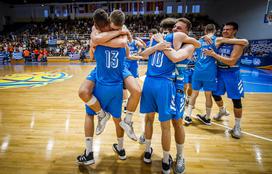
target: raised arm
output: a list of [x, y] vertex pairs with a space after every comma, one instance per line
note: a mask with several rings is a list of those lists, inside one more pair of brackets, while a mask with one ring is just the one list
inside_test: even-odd
[[173, 49], [169, 50], [164, 50], [164, 54], [173, 62], [175, 63], [183, 60], [187, 58], [189, 58], [193, 56], [193, 51], [194, 53], [195, 47], [191, 44], [186, 44], [184, 45], [183, 45], [181, 49], [177, 50], [177, 51]]
[[122, 35], [117, 37], [113, 39], [112, 39], [109, 41], [102, 44], [98, 44], [101, 45], [106, 46], [114, 48], [125, 48], [127, 46], [128, 38], [127, 40], [127, 35]]
[[192, 44], [195, 48], [199, 48], [201, 45], [197, 40], [193, 38], [188, 36], [185, 34], [181, 32], [175, 32], [174, 35], [174, 40], [173, 44], [175, 45], [173, 45], [175, 50], [177, 50], [181, 47], [182, 43], [188, 44]]
[[228, 44], [239, 45], [243, 46], [247, 46], [249, 43], [247, 39], [243, 39], [231, 38], [227, 38], [220, 37], [216, 38], [216, 47], [219, 47], [220, 44], [225, 44], [223, 43]]
[[120, 35], [126, 35], [130, 32], [126, 29], [124, 29], [112, 31], [104, 32], [99, 32], [94, 26], [91, 34], [91, 38], [94, 44], [99, 45], [100, 45], [111, 40], [112, 39]]
[[[159, 43], [151, 47], [146, 48], [145, 50], [138, 54], [141, 56], [145, 59], [148, 59], [148, 56], [152, 54], [156, 51], [159, 50], [163, 50], [167, 49], [171, 47], [171, 44], [168, 42], [162, 41], [164, 42], [159, 42]], [[152, 37], [150, 43], [154, 42], [153, 41], [153, 38]]]
[[222, 56], [216, 53], [212, 50], [204, 50], [204, 54], [210, 56], [214, 57], [216, 59], [221, 62], [230, 66], [232, 66], [236, 64], [236, 63], [243, 53], [244, 46], [238, 45], [234, 45], [233, 50], [230, 57], [229, 58], [227, 57]]

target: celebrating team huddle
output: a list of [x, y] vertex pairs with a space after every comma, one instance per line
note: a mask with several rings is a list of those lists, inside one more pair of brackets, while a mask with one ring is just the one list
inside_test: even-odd
[[[85, 124], [85, 138], [86, 148], [83, 154], [77, 157], [77, 163], [87, 165], [94, 164], [93, 149], [94, 123], [94, 116], [97, 115], [98, 123], [95, 132], [97, 136], [103, 132], [109, 119], [113, 118], [116, 130], [117, 142], [112, 145], [113, 150], [118, 154], [120, 160], [126, 160], [126, 152], [123, 146], [125, 132], [130, 139], [146, 144], [143, 154], [143, 160], [147, 165], [152, 162], [153, 149], [151, 143], [155, 113], [157, 113], [161, 128], [161, 142], [163, 151], [162, 168], [162, 173], [170, 173], [173, 160], [170, 154], [171, 140], [170, 128], [172, 123], [175, 132], [174, 136], [176, 145], [176, 158], [173, 172], [180, 174], [185, 172], [184, 142], [185, 138], [183, 123], [188, 125], [192, 123], [191, 115], [200, 89], [204, 90], [206, 101], [206, 115], [197, 115], [197, 118], [206, 125], [211, 125], [212, 96], [219, 108], [219, 112], [212, 118], [219, 120], [225, 115], [230, 115], [224, 106], [221, 96], [226, 92], [229, 98], [233, 101], [235, 121], [235, 126], [230, 132], [234, 138], [241, 138], [240, 122], [242, 115], [242, 106], [241, 99], [244, 95], [242, 82], [240, 76], [238, 61], [248, 43], [247, 39], [236, 39], [235, 35], [238, 30], [238, 25], [234, 22], [225, 23], [221, 38], [214, 35], [216, 30], [214, 24], [208, 24], [205, 29], [205, 35], [199, 40], [187, 36], [192, 26], [191, 22], [185, 18], [176, 19], [172, 18], [163, 19], [160, 24], [161, 32], [152, 36], [149, 43], [145, 44], [141, 39], [132, 37], [130, 31], [124, 26], [125, 16], [121, 10], [114, 10], [109, 16], [103, 9], [97, 9], [93, 14], [94, 25], [91, 36], [90, 44], [91, 48], [90, 55], [96, 59], [96, 68], [91, 71], [79, 89], [79, 96], [84, 101], [86, 109]], [[145, 114], [144, 134], [138, 139], [133, 127], [133, 115], [140, 101], [140, 112]], [[138, 79], [138, 67], [137, 60], [148, 60], [146, 77], [141, 91]], [[125, 118], [121, 119], [123, 99], [127, 100], [125, 109]], [[130, 96], [126, 99], [125, 95], [124, 89], [128, 89]], [[189, 107], [185, 113], [185, 105]]]

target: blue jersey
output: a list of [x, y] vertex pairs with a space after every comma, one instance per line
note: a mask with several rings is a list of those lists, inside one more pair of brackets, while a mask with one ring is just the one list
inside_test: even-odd
[[[233, 46], [235, 45], [229, 44], [222, 44], [222, 46], [221, 44], [217, 50], [217, 53], [222, 56], [228, 58], [230, 57], [233, 50]], [[236, 65], [231, 66], [227, 65], [222, 62], [218, 61], [217, 64], [218, 68], [221, 69], [226, 69], [235, 70], [239, 69], [239, 65], [238, 63], [239, 61], [236, 62]]]
[[[134, 55], [137, 54], [139, 49], [136, 45], [136, 41], [134, 39], [133, 41], [128, 43], [128, 45], [130, 49], [130, 55]], [[126, 59], [126, 62], [133, 63], [137, 63], [137, 60], [134, 60]]]
[[[163, 52], [164, 51], [156, 51], [156, 52], [150, 55], [148, 61], [148, 66], [146, 75], [150, 77], [160, 77], [168, 79], [174, 79], [175, 77], [175, 63], [172, 62]], [[171, 43], [171, 44], [173, 48], [173, 33], [169, 33], [165, 38], [166, 41]], [[153, 39], [152, 46], [153, 46], [157, 44], [158, 43], [154, 40]]]
[[97, 64], [96, 69], [97, 71], [96, 76], [96, 80], [101, 83], [105, 85], [111, 85], [122, 84], [123, 82], [123, 77], [122, 73], [124, 68], [124, 60], [126, 53], [125, 48], [113, 48], [100, 45], [96, 47], [94, 54], [95, 59]]
[[201, 47], [196, 49], [195, 54], [196, 52], [196, 61], [194, 70], [193, 79], [197, 80], [208, 81], [214, 81], [216, 77], [216, 61], [213, 57], [209, 56], [205, 56], [203, 52], [206, 49], [213, 49], [216, 53], [216, 45], [215, 47], [216, 36], [212, 36], [212, 38], [211, 38], [213, 43], [212, 44], [208, 44], [204, 39], [200, 39], [199, 42], [201, 43]]

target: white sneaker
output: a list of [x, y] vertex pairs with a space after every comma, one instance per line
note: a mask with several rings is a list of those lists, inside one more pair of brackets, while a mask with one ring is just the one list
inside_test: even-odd
[[230, 114], [226, 109], [225, 107], [223, 111], [219, 111], [213, 118], [215, 120], [220, 121], [223, 116], [229, 116]]
[[135, 141], [137, 141], [137, 136], [135, 134], [133, 127], [133, 122], [127, 123], [123, 120], [118, 124], [124, 129], [124, 130], [128, 136], [130, 138]]
[[107, 121], [109, 120], [111, 116], [110, 113], [106, 112], [105, 111], [105, 115], [106, 116], [102, 117], [97, 116], [98, 120], [98, 123], [96, 129], [96, 135], [97, 135], [101, 134], [104, 130], [106, 126]]
[[145, 144], [145, 137], [143, 133], [139, 138], [139, 144]]
[[240, 138], [242, 134], [241, 132], [241, 128], [237, 126], [233, 126], [235, 127], [231, 130], [230, 129], [230, 133], [233, 138], [240, 139]]

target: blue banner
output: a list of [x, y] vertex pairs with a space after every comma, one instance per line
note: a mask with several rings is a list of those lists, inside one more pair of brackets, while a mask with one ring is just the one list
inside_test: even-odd
[[272, 39], [266, 39], [262, 40], [255, 40], [249, 41], [249, 45], [245, 51], [244, 55], [241, 57], [240, 61], [241, 65], [244, 65], [252, 67], [268, 66], [272, 66]]
[[57, 39], [53, 37], [49, 37], [48, 41], [48, 45], [57, 45]]
[[12, 55], [13, 59], [22, 59], [23, 57], [22, 52], [13, 52]]

